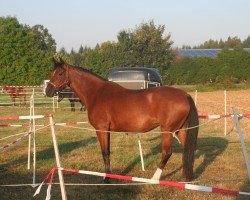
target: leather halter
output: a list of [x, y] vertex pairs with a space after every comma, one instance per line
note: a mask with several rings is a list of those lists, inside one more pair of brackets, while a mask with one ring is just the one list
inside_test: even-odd
[[69, 87], [69, 67], [70, 66], [66, 65], [66, 78], [64, 82], [58, 86], [57, 85], [50, 81], [47, 83], [50, 84], [54, 87], [56, 91], [60, 91], [60, 88], [63, 86], [67, 86], [68, 85]]

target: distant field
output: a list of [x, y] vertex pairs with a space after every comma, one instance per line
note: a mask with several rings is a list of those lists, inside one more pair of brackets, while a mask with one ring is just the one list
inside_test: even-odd
[[[197, 153], [195, 163], [195, 177], [193, 184], [210, 186], [250, 192], [250, 185], [239, 139], [232, 119], [228, 119], [227, 124], [228, 135], [224, 137], [224, 119], [214, 121], [200, 120], [200, 124], [204, 124], [200, 128]], [[195, 199], [220, 199], [224, 200], [239, 199], [249, 199], [249, 196], [224, 195], [192, 191], [155, 185], [91, 186], [66, 186], [67, 195], [69, 200], [94, 199]], [[111, 134], [111, 164], [113, 173], [147, 178], [151, 178], [160, 160], [161, 151], [160, 135], [153, 132], [142, 134], [142, 145], [146, 171], [142, 172], [136, 135], [127, 134]], [[56, 131], [62, 163], [63, 167], [103, 172], [104, 168], [100, 148], [94, 132], [76, 128], [56, 126]], [[32, 183], [32, 170], [27, 171], [27, 138], [0, 154], [0, 185], [7, 184], [17, 184]], [[46, 128], [37, 132], [36, 142], [37, 146], [37, 181], [39, 184], [55, 164], [54, 153], [52, 143], [50, 129]], [[53, 112], [52, 105], [52, 99], [41, 97], [43, 101], [49, 101], [46, 105], [37, 102], [35, 112], [40, 115], [53, 113], [55, 122], [87, 121], [87, 112], [81, 112], [79, 104], [75, 113], [70, 111], [68, 100], [58, 104], [59, 108]], [[224, 114], [224, 91], [204, 92], [198, 92], [197, 103], [199, 114]], [[36, 198], [32, 197], [35, 191], [31, 186], [23, 187], [0, 187], [0, 199], [45, 199], [47, 186], [44, 186], [40, 194]], [[181, 162], [182, 150], [176, 140], [173, 147], [174, 152], [163, 172], [162, 179], [172, 181], [182, 181], [181, 170]], [[227, 109], [229, 114], [233, 105], [237, 107], [239, 113], [250, 113], [250, 90], [227, 91]], [[64, 173], [65, 183], [87, 183], [91, 184], [100, 183], [101, 178], [87, 175]], [[29, 115], [29, 108], [5, 105], [0, 107], [0, 116]], [[250, 122], [248, 118], [242, 118], [241, 124], [249, 154], [250, 154]], [[0, 138], [25, 131], [27, 127], [18, 128], [14, 127], [0, 127]], [[51, 199], [60, 199], [60, 190], [58, 185], [52, 185]], [[26, 121], [0, 121], [0, 124], [12, 123], [17, 124], [28, 122]], [[0, 147], [14, 140], [13, 138], [6, 140], [0, 140]], [[9, 97], [0, 95], [0, 104], [3, 100], [7, 102]], [[46, 119], [36, 120], [36, 124], [48, 123]], [[111, 183], [127, 183], [124, 181], [112, 180]], [[87, 124], [74, 126], [82, 128], [91, 126]], [[54, 181], [58, 182], [57, 173]], [[190, 94], [194, 97], [194, 91]]]

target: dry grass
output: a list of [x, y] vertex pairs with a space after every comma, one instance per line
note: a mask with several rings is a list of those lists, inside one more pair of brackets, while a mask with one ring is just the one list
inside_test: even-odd
[[[224, 120], [212, 121], [200, 129], [195, 165], [195, 175], [194, 184], [225, 188], [250, 192], [250, 185], [246, 178], [248, 177], [239, 139], [235, 128], [233, 120], [228, 120], [227, 130], [231, 133], [224, 137]], [[197, 199], [221, 199], [225, 200], [238, 199], [247, 199], [250, 197], [244, 196], [224, 195], [192, 191], [155, 185], [135, 185], [133, 186], [66, 186], [67, 195], [69, 200], [88, 199]], [[112, 134], [111, 139], [111, 163], [114, 173], [139, 177], [151, 178], [158, 164], [161, 154], [161, 147], [159, 134], [148, 133], [142, 135], [142, 143], [146, 172], [141, 171], [140, 160], [136, 136], [123, 134]], [[93, 171], [103, 171], [104, 168], [99, 145], [94, 132], [66, 127], [58, 127], [57, 125], [56, 130], [61, 158], [62, 166], [70, 168], [83, 169]], [[27, 163], [27, 138], [25, 140], [17, 144], [12, 148], [2, 153], [0, 159], [0, 184], [11, 184], [32, 183], [32, 172], [26, 169]], [[42, 130], [37, 133], [37, 182], [41, 181], [55, 164], [54, 159], [54, 155], [50, 131], [48, 128]], [[224, 95], [223, 91], [198, 93], [197, 106], [200, 114], [224, 114]], [[176, 141], [173, 146], [174, 152], [163, 173], [162, 180], [182, 181], [181, 170], [181, 162], [182, 150]], [[45, 199], [46, 191], [46, 187], [42, 190], [40, 196], [33, 198], [34, 190], [32, 187], [0, 187], [1, 199]], [[248, 103], [250, 96], [250, 90], [243, 90], [241, 91], [228, 91], [227, 95], [228, 99], [228, 113], [230, 113], [233, 104], [238, 108], [239, 113], [250, 113], [250, 109]], [[55, 122], [82, 121], [88, 120], [86, 114], [79, 111], [73, 113], [66, 109], [58, 109], [55, 114]], [[65, 183], [100, 183], [101, 179], [98, 177], [65, 173]], [[16, 107], [5, 108], [1, 107], [1, 116], [20, 115], [29, 115], [29, 109], [20, 109]], [[250, 138], [249, 131], [249, 119], [245, 118], [241, 120], [241, 125], [249, 152], [250, 147], [249, 142]], [[8, 135], [18, 133], [28, 128], [0, 128], [1, 132], [1, 138]], [[58, 185], [53, 185], [52, 190], [52, 199], [60, 199], [60, 191]], [[51, 109], [37, 109], [35, 114], [48, 114], [52, 112]], [[13, 140], [0, 141], [0, 146]], [[111, 183], [125, 183], [122, 181], [112, 180]], [[45, 123], [46, 120], [37, 120], [36, 123]], [[87, 125], [80, 125], [77, 127], [90, 127]], [[54, 182], [59, 182], [56, 175]], [[201, 119], [200, 123], [207, 122]]]

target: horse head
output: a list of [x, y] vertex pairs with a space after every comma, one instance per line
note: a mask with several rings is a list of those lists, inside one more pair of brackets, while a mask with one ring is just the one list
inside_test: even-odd
[[46, 88], [46, 96], [51, 97], [52, 97], [57, 93], [66, 88], [69, 84], [69, 66], [61, 57], [59, 61], [53, 58], [54, 66], [54, 70], [52, 71], [50, 80]]

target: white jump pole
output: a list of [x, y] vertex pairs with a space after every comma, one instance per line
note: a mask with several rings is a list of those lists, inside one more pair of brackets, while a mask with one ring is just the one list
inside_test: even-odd
[[67, 200], [66, 192], [64, 183], [63, 174], [61, 168], [59, 153], [58, 146], [56, 138], [54, 124], [52, 116], [49, 117], [51, 130], [52, 135], [53, 143], [55, 155], [56, 160], [56, 164], [58, 168], [58, 173], [60, 186], [61, 192], [62, 200]]
[[243, 133], [242, 133], [240, 125], [239, 118], [237, 111], [238, 110], [234, 107], [232, 108], [233, 112], [235, 121], [238, 134], [240, 138], [241, 146], [242, 144], [242, 149], [245, 161], [246, 167], [247, 167], [249, 182], [250, 180], [250, 164], [248, 155], [247, 150], [245, 145]]
[[142, 170], [145, 171], [144, 164], [143, 154], [142, 149], [140, 138], [140, 134], [138, 132], [137, 136], [139, 148], [140, 155], [141, 161]]
[[195, 106], [197, 106], [197, 90], [195, 90], [195, 99], [194, 97]]
[[[30, 167], [30, 154], [31, 150], [30, 152], [31, 146], [31, 133], [28, 137], [28, 159], [27, 168], [29, 171]], [[32, 110], [33, 102], [33, 98], [31, 94], [30, 101], [30, 116], [32, 116]], [[31, 127], [32, 121], [32, 119], [30, 119], [29, 124], [29, 132], [33, 131], [32, 130], [32, 125]]]
[[[227, 93], [225, 89], [224, 91], [224, 113], [226, 116], [227, 112]], [[225, 116], [224, 121], [224, 136], [228, 135], [227, 134], [227, 119]]]
[[[35, 124], [35, 120], [34, 116], [32, 120], [32, 124], [33, 140], [33, 185], [37, 184], [36, 183], [36, 133]], [[32, 115], [35, 116], [34, 100], [34, 90], [33, 88], [32, 101]]]
[[53, 110], [53, 112], [55, 112], [55, 108], [54, 97], [52, 97]]
[[57, 110], [59, 108], [59, 104], [58, 99], [59, 99], [59, 95], [58, 94], [56, 100], [57, 98]]

